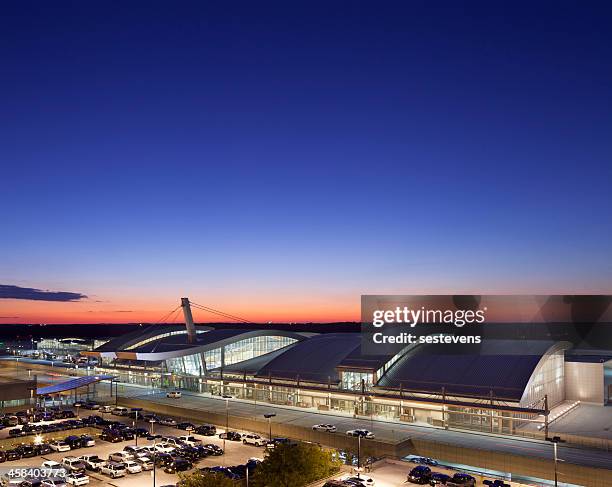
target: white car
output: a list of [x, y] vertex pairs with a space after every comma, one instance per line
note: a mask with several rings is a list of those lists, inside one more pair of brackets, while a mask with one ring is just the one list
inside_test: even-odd
[[159, 424], [166, 426], [176, 426], [177, 424], [176, 420], [175, 420], [171, 418], [162, 418], [159, 422]]
[[177, 398], [177, 399], [182, 397], [182, 395], [181, 391], [171, 391], [166, 394], [167, 399], [168, 398]]
[[49, 442], [49, 446], [53, 451], [58, 452], [63, 452], [70, 451], [70, 447], [66, 442], [62, 441], [54, 441], [50, 443]]
[[187, 435], [183, 435], [185, 436], [179, 436], [178, 439], [179, 440], [183, 443], [190, 446], [197, 446], [202, 444], [202, 440], [199, 439], [193, 436]]
[[98, 455], [83, 455], [78, 458], [83, 461], [86, 465], [86, 469], [93, 471], [98, 471], [106, 462], [98, 457]]
[[111, 412], [113, 415], [122, 416], [128, 416], [129, 412], [128, 408], [119, 406], [112, 409]]
[[67, 456], [62, 459], [62, 464], [68, 471], [73, 472], [83, 472], [86, 468], [86, 464], [80, 459], [74, 456]]
[[45, 469], [49, 469], [53, 470], [60, 469], [64, 469], [63, 465], [60, 463], [56, 461], [50, 460], [46, 460], [42, 462], [41, 467]]
[[126, 470], [123, 464], [114, 462], [110, 462], [101, 467], [100, 472], [113, 478], [121, 477], [126, 475]]
[[133, 460], [129, 460], [123, 463], [128, 473], [133, 474], [140, 473], [142, 470], [142, 466], [138, 463]]
[[348, 474], [342, 477], [340, 480], [345, 481], [351, 481], [356, 483], [360, 483], [368, 487], [374, 487], [375, 483], [374, 479], [368, 476], [364, 475], [360, 473], [358, 478], [356, 474]]
[[317, 425], [313, 425], [312, 429], [316, 431], [334, 432], [338, 429], [334, 425], [330, 424], [315, 424]]
[[266, 440], [260, 436], [255, 434], [246, 434], [242, 436], [243, 444], [248, 444], [256, 446], [264, 446], [267, 442], [267, 440]]
[[76, 473], [71, 473], [67, 475], [65, 479], [68, 484], [75, 486], [81, 486], [89, 484], [89, 476], [81, 472], [74, 472]]
[[140, 457], [133, 460], [141, 466], [142, 470], [146, 471], [151, 470], [154, 468], [154, 464], [152, 460], [148, 457]]
[[113, 407], [109, 405], [102, 405], [99, 410], [100, 412], [105, 413], [110, 413], [113, 411]]
[[175, 449], [174, 447], [166, 443], [160, 443], [162, 444], [157, 444], [155, 445], [155, 449], [158, 453], [162, 453], [171, 454]]
[[63, 478], [47, 478], [41, 482], [41, 486], [44, 487], [67, 487], [67, 485]]
[[346, 435], [354, 437], [359, 437], [367, 439], [374, 439], [375, 435], [369, 431], [364, 429], [357, 429], [353, 430], [347, 430]]
[[110, 454], [108, 458], [110, 462], [125, 462], [134, 459], [134, 455], [130, 453], [125, 451], [120, 451], [122, 452], [115, 452]]

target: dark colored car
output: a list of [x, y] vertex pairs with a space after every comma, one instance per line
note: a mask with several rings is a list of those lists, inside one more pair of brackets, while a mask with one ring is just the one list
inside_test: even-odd
[[408, 475], [407, 481], [418, 484], [428, 484], [430, 481], [432, 473], [430, 467], [422, 465], [413, 468]]
[[150, 433], [149, 432], [147, 429], [143, 428], [136, 428], [132, 431], [140, 438], [141, 437], [148, 437]]
[[18, 450], [14, 449], [12, 449], [6, 451], [6, 461], [12, 461], [16, 460], [21, 459], [21, 456]]
[[451, 478], [450, 476], [442, 473], [437, 472], [433, 472], [431, 475], [430, 480], [430, 485], [434, 486], [437, 485], [446, 485], [446, 484]]
[[195, 428], [194, 432], [201, 435], [208, 436], [214, 436], [216, 433], [216, 428], [214, 425], [204, 424]]
[[100, 409], [100, 405], [94, 402], [87, 402], [83, 404], [82, 407], [89, 410], [96, 410]]
[[222, 448], [214, 444], [209, 444], [201, 446], [204, 448], [209, 451], [209, 455], [214, 456], [220, 456], [224, 454], [224, 452]]
[[197, 451], [198, 455], [199, 458], [203, 458], [211, 455], [211, 453], [209, 449], [208, 449], [203, 445], [196, 445], [192, 447], [192, 448]]
[[219, 473], [233, 480], [239, 480], [240, 476], [230, 470], [229, 468], [220, 466], [213, 467], [205, 467], [200, 469], [201, 472], [206, 473], [210, 472], [211, 473]]
[[37, 451], [37, 455], [46, 455], [52, 453], [53, 451], [50, 446], [46, 443], [41, 443], [35, 447]]
[[21, 428], [13, 428], [8, 431], [9, 437], [14, 437], [25, 436], [25, 434], [22, 430]]
[[190, 470], [193, 466], [190, 461], [182, 457], [176, 457], [164, 467], [164, 472], [172, 474], [178, 472]]
[[201, 458], [199, 450], [195, 448], [188, 446], [184, 446], [180, 448], [175, 454], [188, 460], [194, 462], [200, 458]]
[[242, 437], [241, 434], [233, 431], [230, 431], [219, 434], [219, 438], [221, 439], [225, 439], [231, 441], [241, 441]]
[[123, 438], [125, 440], [133, 440], [135, 437], [135, 433], [134, 429], [130, 428], [125, 428], [121, 430], [120, 429], [119, 433]]
[[169, 464], [174, 460], [172, 456], [168, 454], [164, 453], [156, 453], [154, 456], [155, 465], [159, 467], [165, 467]]
[[100, 435], [100, 439], [113, 443], [121, 442], [125, 440], [124, 439], [120, 432], [115, 430], [109, 429], [107, 429], [102, 431]]
[[6, 455], [4, 451], [0, 450], [0, 463], [2, 463], [6, 461]]
[[192, 423], [188, 422], [179, 422], [176, 427], [179, 429], [184, 430], [193, 430], [195, 427]]
[[476, 485], [476, 479], [472, 476], [468, 474], [460, 473], [456, 473], [446, 484], [450, 486], [473, 487]]
[[35, 447], [31, 445], [20, 445], [20, 446], [16, 448], [22, 458], [32, 458], [36, 456], [37, 452]]
[[83, 441], [81, 437], [74, 435], [70, 435], [63, 440], [70, 446], [71, 450], [77, 449], [82, 447], [83, 445]]

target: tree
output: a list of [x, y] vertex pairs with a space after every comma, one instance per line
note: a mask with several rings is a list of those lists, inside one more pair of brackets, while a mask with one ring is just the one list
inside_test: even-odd
[[332, 452], [324, 450], [317, 445], [308, 444], [286, 445], [277, 445], [257, 468], [254, 473], [252, 483], [253, 487], [300, 487], [338, 472], [340, 464], [332, 458]]
[[238, 484], [221, 473], [215, 472], [201, 472], [196, 470], [194, 473], [186, 474], [179, 474], [181, 487], [237, 487]]

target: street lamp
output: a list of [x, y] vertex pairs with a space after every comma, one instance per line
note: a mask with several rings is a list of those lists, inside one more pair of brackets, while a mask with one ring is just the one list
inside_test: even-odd
[[[228, 435], [229, 429], [229, 399], [232, 397], [228, 395], [224, 396], [224, 397], [226, 405], [226, 423], [225, 434], [223, 440], [223, 448], [224, 454], [226, 451], [226, 439]], [[224, 465], [225, 463], [225, 454], [224, 456]]]
[[558, 462], [563, 460], [558, 459], [558, 444], [567, 442], [561, 439], [558, 435], [553, 437], [546, 437], [546, 441], [553, 443], [554, 451], [554, 483], [555, 487], [558, 487]]
[[358, 480], [360, 478], [360, 474], [361, 454], [361, 434], [359, 434], [358, 437], [358, 456], [357, 475]]
[[137, 427], [138, 415], [142, 410], [142, 408], [137, 407], [135, 408], [131, 408], [131, 411], [135, 413], [135, 417], [133, 423], [134, 432], [135, 438], [135, 445], [138, 446], [138, 433], [136, 429]]
[[271, 419], [272, 418], [276, 416], [276, 414], [274, 413], [270, 413], [268, 414], [264, 414], [264, 419], [265, 417], [268, 421], [269, 431], [269, 437], [270, 443], [272, 440]]
[[154, 426], [153, 426], [156, 421], [152, 418], [149, 420], [150, 426], [150, 436], [153, 436], [154, 434]]
[[82, 405], [82, 403], [80, 402], [76, 402], [72, 405], [76, 408], [76, 417], [79, 418], [79, 409]]

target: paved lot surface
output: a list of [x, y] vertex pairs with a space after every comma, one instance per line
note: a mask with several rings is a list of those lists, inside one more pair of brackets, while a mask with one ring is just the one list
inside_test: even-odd
[[[68, 455], [78, 456], [88, 454], [95, 454], [103, 459], [107, 459], [109, 454], [120, 451], [126, 446], [135, 444], [134, 440], [117, 443], [113, 443], [97, 440], [95, 447], [77, 449], [69, 452], [55, 453], [0, 464], [3, 470], [13, 467], [39, 467], [44, 460], [54, 460], [59, 462]], [[250, 458], [263, 458], [265, 448], [248, 445], [244, 445], [240, 442], [233, 442], [225, 441], [225, 454], [217, 457], [209, 457], [199, 460], [196, 465], [197, 468], [220, 465], [229, 466], [243, 464]], [[90, 486], [100, 486], [109, 484], [119, 487], [149, 487], [154, 484], [151, 471], [134, 474], [130, 474], [122, 478], [112, 479], [100, 473], [87, 472], [90, 477]], [[177, 475], [164, 473], [162, 469], [156, 468], [156, 486], [162, 486], [176, 483], [178, 479]], [[157, 426], [154, 433], [163, 435], [178, 436], [186, 433], [184, 431], [169, 427]], [[224, 442], [216, 436], [212, 437], [197, 435], [193, 435], [202, 440], [204, 444], [213, 443], [223, 448]], [[152, 442], [139, 437], [137, 445], [145, 445], [152, 444]], [[32, 442], [33, 436], [22, 437], [25, 443]], [[131, 423], [131, 419], [124, 422]], [[71, 433], [66, 432], [66, 437]], [[146, 426], [144, 423], [138, 426]], [[112, 416], [113, 420], [118, 418]]]

